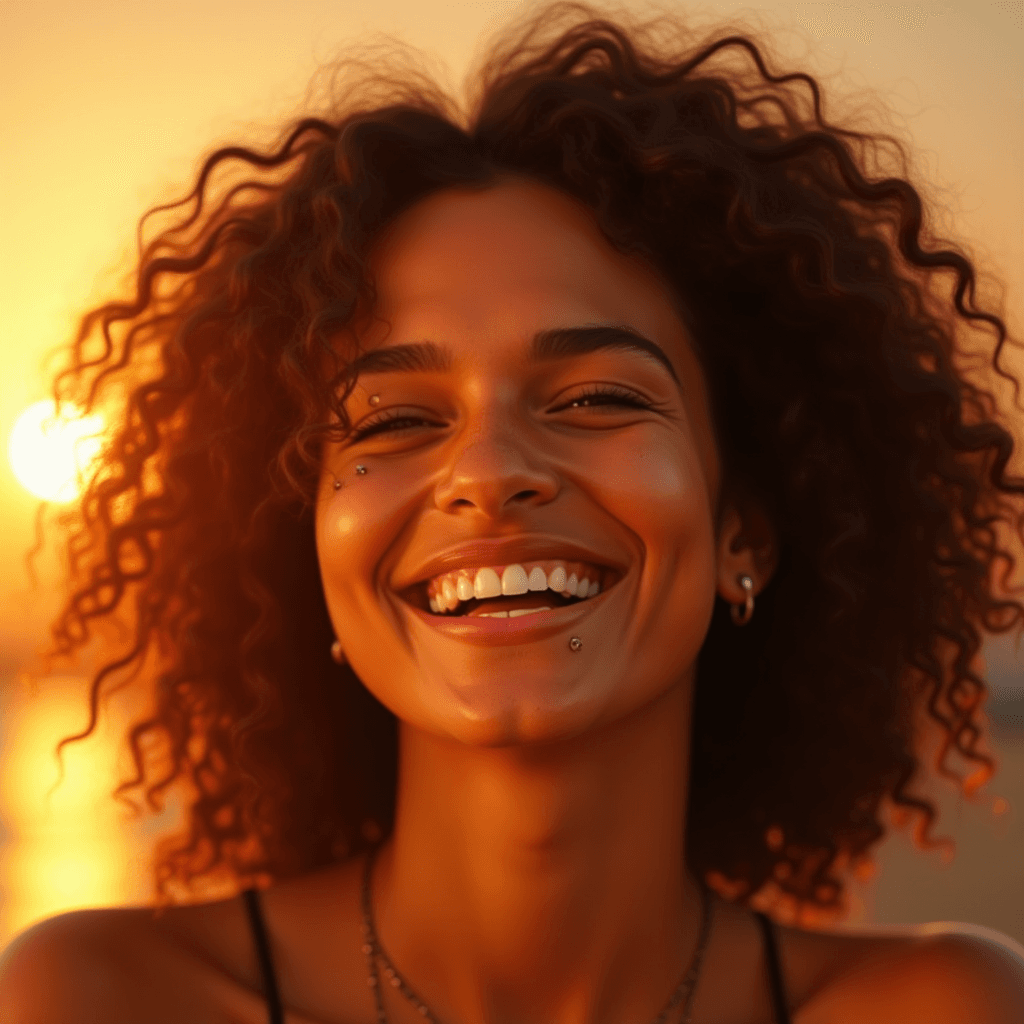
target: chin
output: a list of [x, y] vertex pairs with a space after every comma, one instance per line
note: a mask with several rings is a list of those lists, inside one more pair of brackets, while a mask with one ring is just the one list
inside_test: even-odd
[[502, 747], [555, 743], [573, 739], [598, 726], [609, 713], [608, 694], [595, 690], [594, 680], [541, 679], [520, 670], [514, 680], [477, 681], [470, 685], [448, 681], [442, 684], [450, 697], [445, 713], [435, 719], [443, 732], [463, 744], [485, 747]]

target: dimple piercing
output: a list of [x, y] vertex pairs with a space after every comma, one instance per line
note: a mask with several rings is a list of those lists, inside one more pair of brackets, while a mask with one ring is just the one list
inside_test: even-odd
[[570, 649], [574, 652], [579, 652], [582, 648], [582, 642], [579, 637], [574, 637], [570, 639], [569, 645]]

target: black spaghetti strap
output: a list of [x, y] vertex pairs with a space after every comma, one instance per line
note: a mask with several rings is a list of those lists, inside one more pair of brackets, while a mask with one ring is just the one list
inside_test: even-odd
[[765, 959], [769, 980], [773, 1014], [776, 1024], [791, 1024], [786, 998], [773, 923], [765, 914], [756, 911], [755, 915], [761, 927], [764, 940]]
[[249, 919], [260, 964], [264, 990], [268, 1006], [270, 1024], [284, 1024], [284, 1013], [278, 990], [267, 934], [261, 910], [259, 892], [255, 889], [247, 889], [242, 893], [248, 913]]

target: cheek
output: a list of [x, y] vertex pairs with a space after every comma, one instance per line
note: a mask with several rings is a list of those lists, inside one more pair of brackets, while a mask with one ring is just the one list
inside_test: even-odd
[[380, 514], [379, 503], [376, 514], [372, 514], [374, 502], [373, 488], [363, 486], [366, 481], [361, 477], [356, 484], [349, 483], [336, 493], [331, 485], [318, 506], [316, 518], [316, 538], [321, 577], [330, 615], [339, 636], [352, 617], [361, 614], [360, 604], [364, 589], [356, 585], [358, 581], [372, 579], [375, 568], [386, 548], [384, 532], [389, 517]]
[[637, 432], [619, 444], [607, 446], [602, 452], [592, 474], [592, 479], [602, 498], [602, 503], [636, 534], [638, 541], [648, 549], [648, 554], [669, 554], [677, 543], [689, 547], [693, 542], [695, 533], [705, 537], [710, 527], [710, 505], [708, 485], [699, 453], [686, 436], [661, 430]]
[[389, 559], [395, 556], [402, 532], [421, 508], [424, 471], [422, 466], [375, 465], [372, 459], [362, 458], [370, 470], [364, 475], [356, 475], [353, 464], [337, 471], [345, 486], [335, 492], [329, 477], [322, 486], [316, 512], [316, 541], [322, 581], [329, 612], [339, 638], [351, 630], [353, 621], [369, 621], [387, 613], [389, 602], [379, 600], [378, 587], [384, 587], [392, 569]]
[[365, 537], [365, 522], [351, 503], [343, 500], [342, 494], [333, 494], [318, 505], [316, 520], [316, 538], [319, 562], [325, 585], [337, 586], [348, 574], [344, 571], [359, 559], [359, 546], [357, 542], [361, 535]]
[[659, 680], [676, 678], [694, 663], [710, 624], [716, 594], [716, 564], [714, 527], [708, 483], [698, 451], [678, 435], [652, 432], [642, 445], [634, 443], [603, 463], [599, 477], [599, 501], [632, 535], [641, 559], [635, 585], [629, 646], [636, 659], [631, 668], [635, 678], [657, 687]]

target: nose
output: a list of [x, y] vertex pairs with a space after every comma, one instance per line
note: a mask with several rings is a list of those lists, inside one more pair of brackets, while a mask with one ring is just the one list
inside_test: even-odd
[[530, 446], [529, 439], [518, 433], [512, 424], [493, 423], [480, 429], [454, 455], [449, 472], [439, 483], [435, 490], [436, 507], [445, 512], [454, 512], [460, 507], [475, 508], [488, 518], [497, 519], [519, 505], [542, 505], [554, 499], [560, 488], [559, 475]]

